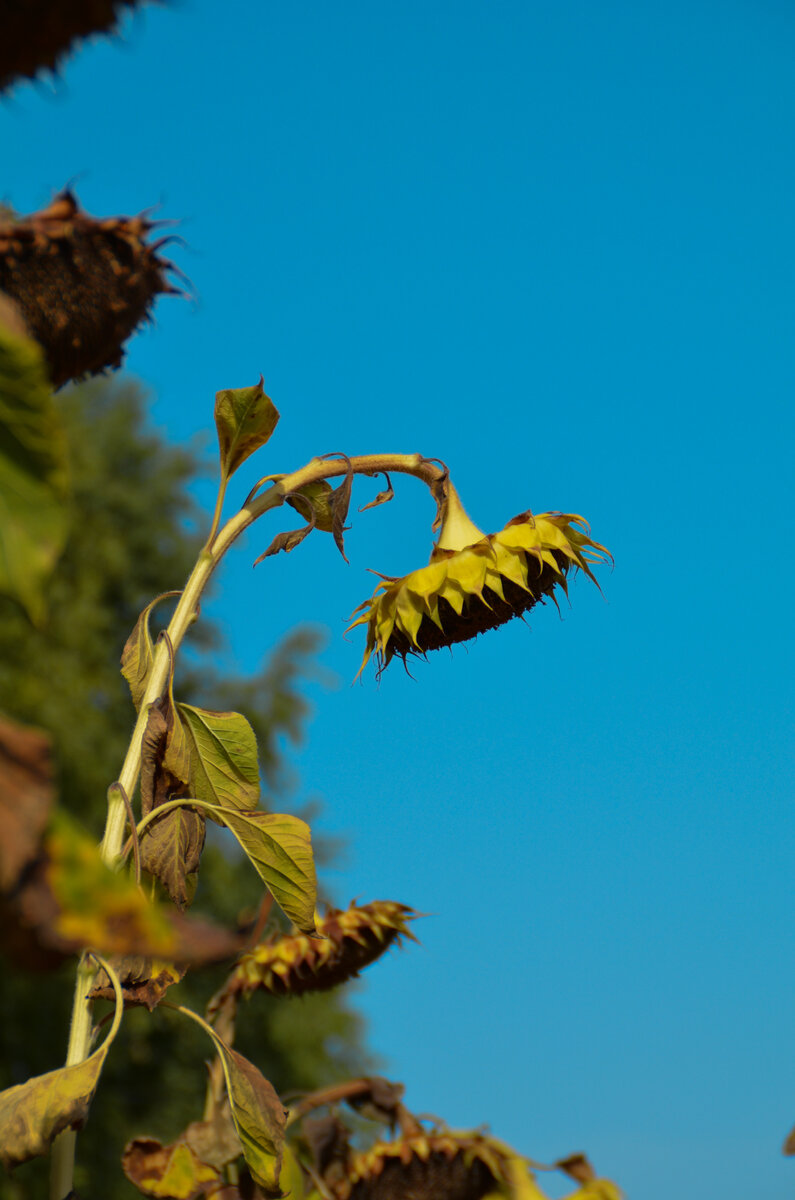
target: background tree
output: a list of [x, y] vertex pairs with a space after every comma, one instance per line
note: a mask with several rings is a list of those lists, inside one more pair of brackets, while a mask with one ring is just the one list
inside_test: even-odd
[[[73, 510], [68, 543], [48, 588], [49, 616], [37, 629], [14, 601], [0, 596], [0, 711], [48, 730], [53, 739], [60, 801], [99, 835], [106, 806], [105, 791], [119, 769], [134, 716], [127, 686], [117, 668], [118, 655], [143, 606], [159, 593], [180, 586], [192, 566], [206, 519], [188, 493], [201, 468], [199, 453], [169, 446], [147, 427], [142, 390], [130, 381], [102, 380], [70, 389], [57, 400], [68, 438], [73, 486]], [[126, 1139], [144, 1131], [167, 1140], [201, 1113], [207, 1039], [189, 1026], [176, 1032], [168, 1015], [129, 1011], [120, 1034], [119, 1052], [109, 1062], [83, 1138], [95, 1189], [101, 1180], [102, 1198], [117, 1200], [138, 1194], [117, 1169]], [[262, 1065], [277, 1089], [310, 1089], [366, 1069], [361, 1021], [336, 992], [285, 1003], [263, 999], [241, 1011], [236, 1045]], [[242, 706], [257, 732], [264, 780], [271, 796], [287, 787], [280, 739], [300, 740], [308, 712], [298, 684], [309, 671], [318, 640], [314, 632], [301, 629], [282, 642], [255, 680], [221, 678], [204, 660], [181, 672], [181, 694], [215, 708]], [[69, 1016], [73, 966], [53, 977], [0, 968], [0, 1089], [61, 1064]], [[239, 870], [236, 862], [211, 839], [204, 852], [197, 906], [229, 924], [254, 919], [262, 888], [253, 872]], [[1, 1200], [21, 1200], [46, 1194], [46, 1162], [39, 1160], [17, 1170], [14, 1179], [0, 1181]], [[225, 971], [191, 972], [180, 986], [182, 1001], [200, 1012]], [[200, 653], [220, 644], [218, 632], [203, 618], [193, 641]]]

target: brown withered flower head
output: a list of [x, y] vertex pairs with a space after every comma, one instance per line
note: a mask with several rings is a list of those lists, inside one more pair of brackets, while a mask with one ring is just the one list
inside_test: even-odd
[[353, 903], [345, 910], [332, 908], [316, 921], [317, 938], [301, 934], [274, 936], [262, 942], [240, 960], [225, 991], [232, 994], [245, 994], [261, 989], [276, 995], [295, 995], [330, 989], [352, 978], [383, 954], [390, 946], [404, 938], [415, 940], [408, 923], [420, 915], [409, 907], [394, 901], [376, 901], [360, 906]]
[[512, 1162], [505, 1156], [503, 1145], [479, 1133], [432, 1132], [419, 1131], [388, 1141], [378, 1142], [369, 1150], [352, 1158], [346, 1177], [334, 1186], [335, 1200], [425, 1200], [479, 1200], [495, 1194], [512, 1195]]
[[43, 347], [53, 387], [121, 365], [124, 342], [150, 315], [152, 306], [158, 294], [180, 294], [167, 278], [174, 265], [156, 253], [168, 238], [151, 243], [145, 240], [156, 224], [143, 216], [96, 219], [81, 211], [73, 194], [65, 190], [46, 209], [27, 217], [0, 216], [0, 292], [6, 293], [19, 307], [29, 332]]

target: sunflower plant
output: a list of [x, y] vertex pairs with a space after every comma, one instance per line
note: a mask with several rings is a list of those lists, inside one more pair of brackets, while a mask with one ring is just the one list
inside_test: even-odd
[[[293, 815], [272, 813], [261, 802], [256, 738], [243, 714], [205, 710], [177, 699], [175, 666], [210, 579], [228, 550], [253, 523], [291, 505], [304, 524], [277, 532], [258, 562], [295, 549], [317, 528], [331, 534], [343, 556], [345, 531], [355, 477], [384, 477], [386, 485], [365, 508], [393, 499], [392, 475], [409, 474], [428, 486], [435, 508], [436, 540], [429, 563], [400, 578], [384, 577], [351, 619], [366, 634], [362, 670], [373, 656], [381, 673], [396, 655], [402, 660], [471, 639], [566, 591], [568, 577], [610, 559], [579, 515], [521, 512], [496, 533], [485, 534], [468, 517], [443, 463], [419, 454], [321, 455], [291, 473], [266, 475], [255, 483], [240, 510], [222, 520], [230, 478], [271, 439], [280, 416], [260, 381], [252, 387], [219, 391], [214, 404], [221, 480], [207, 539], [183, 588], [154, 598], [141, 613], [123, 649], [121, 666], [137, 715], [124, 762], [108, 788], [106, 825], [100, 845], [56, 806], [38, 733], [0, 722], [0, 873], [7, 953], [38, 957], [43, 967], [77, 959], [73, 1013], [65, 1065], [0, 1094], [0, 1160], [8, 1171], [36, 1156], [51, 1156], [51, 1200], [72, 1199], [76, 1143], [127, 1007], [144, 1006], [158, 1019], [200, 1025], [212, 1055], [203, 1110], [168, 1146], [144, 1134], [127, 1144], [120, 1167], [141, 1195], [164, 1200], [232, 1199], [290, 1196], [295, 1200], [542, 1199], [541, 1171], [563, 1171], [580, 1200], [617, 1200], [619, 1192], [580, 1155], [544, 1167], [480, 1130], [453, 1131], [436, 1119], [416, 1118], [402, 1104], [402, 1086], [379, 1078], [348, 1080], [308, 1097], [279, 1096], [260, 1069], [234, 1049], [237, 1010], [263, 993], [285, 999], [344, 985], [395, 945], [415, 940], [416, 911], [400, 901], [378, 900], [319, 911], [310, 827]], [[264, 887], [259, 917], [249, 928], [231, 931], [190, 914], [209, 821], [238, 843]], [[177, 1002], [185, 971], [223, 961], [229, 974], [202, 1014]], [[12, 334], [29, 371], [38, 371], [35, 344]], [[174, 612], [157, 637], [150, 630], [156, 608], [170, 601]]]

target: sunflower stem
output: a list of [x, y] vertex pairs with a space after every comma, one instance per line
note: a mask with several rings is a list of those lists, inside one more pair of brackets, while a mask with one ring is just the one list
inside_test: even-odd
[[[435, 494], [444, 487], [447, 471], [421, 455], [380, 454], [360, 456], [343, 460], [313, 459], [299, 470], [277, 479], [267, 491], [250, 499], [218, 531], [226, 481], [222, 479], [208, 540], [201, 552], [183, 591], [165, 633], [156, 645], [151, 669], [125, 759], [114, 788], [109, 791], [106, 824], [100, 850], [103, 861], [114, 869], [119, 864], [128, 817], [126, 798], [133, 798], [140, 774], [143, 738], [148, 724], [150, 706], [161, 698], [173, 668], [173, 659], [191, 625], [197, 619], [200, 599], [214, 571], [229, 548], [252, 523], [269, 510], [282, 505], [286, 496], [311, 483], [351, 472], [371, 476], [384, 471], [410, 474], [425, 482]], [[79, 966], [70, 1031], [67, 1065], [83, 1061], [89, 1054], [91, 1038], [93, 1003], [87, 996], [97, 969], [86, 963]], [[73, 1186], [75, 1133], [68, 1131], [54, 1142], [50, 1200], [65, 1200]]]

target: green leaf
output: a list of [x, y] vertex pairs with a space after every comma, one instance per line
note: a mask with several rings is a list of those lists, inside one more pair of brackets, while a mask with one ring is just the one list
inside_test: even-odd
[[161, 600], [181, 594], [177, 591], [169, 591], [155, 598], [143, 609], [122, 651], [121, 672], [129, 685], [134, 705], [139, 710], [153, 662], [154, 648], [149, 630], [149, 617], [153, 609]]
[[[304, 517], [308, 517], [313, 510], [316, 528], [326, 532], [333, 532], [333, 515], [331, 498], [335, 492], [332, 486], [327, 480], [320, 480], [305, 485], [292, 494], [285, 497], [289, 504]], [[301, 501], [300, 497], [305, 497], [311, 507]]]
[[209, 1025], [189, 1009], [180, 1006], [179, 1011], [202, 1026], [215, 1043], [223, 1068], [233, 1120], [246, 1161], [256, 1182], [263, 1188], [268, 1196], [280, 1197], [282, 1193], [279, 1184], [285, 1139], [286, 1113], [272, 1085], [252, 1063], [227, 1045]]
[[42, 351], [36, 342], [13, 332], [0, 322], [0, 591], [19, 601], [35, 624], [41, 624], [46, 614], [46, 583], [65, 543], [69, 525], [67, 505], [69, 496], [66, 440], [47, 379]]
[[260, 795], [259, 772], [256, 738], [249, 722], [240, 714], [232, 712], [215, 712], [180, 703], [175, 706], [190, 755], [189, 780], [190, 795], [214, 805], [248, 811], [256, 806]]
[[240, 812], [226, 810], [217, 814], [235, 836], [253, 865], [285, 913], [302, 932], [315, 933], [314, 915], [317, 897], [317, 886], [309, 825], [292, 815], [267, 814], [260, 811]]
[[215, 418], [220, 450], [222, 476], [228, 479], [247, 458], [270, 439], [279, 419], [279, 414], [270, 398], [264, 393], [262, 376], [254, 387], [222, 390], [216, 393]]
[[123, 1012], [123, 1001], [118, 979], [107, 963], [101, 962], [113, 983], [116, 1006], [113, 1023], [105, 1041], [92, 1055], [80, 1063], [58, 1069], [36, 1077], [0, 1093], [0, 1160], [8, 1170], [35, 1157], [46, 1154], [56, 1136], [68, 1128], [79, 1128], [86, 1119], [109, 1048], [117, 1033]]

